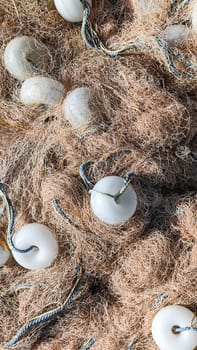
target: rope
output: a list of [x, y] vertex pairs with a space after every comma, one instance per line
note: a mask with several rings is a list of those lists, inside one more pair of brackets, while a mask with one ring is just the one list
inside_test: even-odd
[[116, 156], [111, 156], [109, 157], [105, 160], [100, 161], [98, 164], [100, 166], [104, 164], [104, 166], [107, 162], [107, 164], [109, 163], [113, 163], [113, 162], [118, 160], [122, 158], [124, 155], [128, 155], [131, 154], [131, 150], [125, 150], [121, 152], [120, 153], [115, 155]]
[[95, 163], [93, 161], [89, 161], [87, 162], [86, 162], [80, 165], [79, 172], [80, 175], [84, 183], [89, 190], [91, 190], [94, 186], [92, 182], [91, 182], [89, 178], [86, 174], [86, 170], [92, 165]]
[[183, 0], [177, 7], [177, 11], [178, 11], [187, 5], [189, 5], [189, 4], [191, 0]]
[[[107, 48], [102, 42], [92, 27], [90, 19], [90, 5], [87, 0], [80, 0], [84, 7], [84, 12], [82, 26], [81, 31], [82, 37], [84, 41], [89, 48], [94, 49], [98, 52], [110, 57], [113, 58], [131, 51], [144, 50], [154, 50], [155, 48], [147, 43], [143, 44], [139, 42], [139, 39], [135, 42], [129, 43], [122, 48], [115, 50], [111, 50]], [[160, 47], [158, 49], [162, 51], [169, 70], [172, 74], [179, 78], [192, 77], [192, 75], [188, 73], [182, 73], [178, 71], [174, 64], [171, 52], [167, 47], [164, 41], [159, 38], [154, 38], [156, 45]], [[177, 6], [177, 1], [173, 0], [171, 3], [170, 12], [172, 12], [175, 5], [176, 5], [178, 10], [182, 8], [186, 5], [189, 4], [190, 0], [184, 0]], [[174, 56], [180, 61], [190, 68], [196, 69], [196, 65], [187, 60], [183, 59], [182, 54], [177, 55]]]
[[93, 336], [95, 337], [89, 339], [82, 347], [80, 350], [89, 350], [95, 343], [97, 339], [97, 336]]
[[129, 346], [128, 344], [127, 350], [134, 350], [134, 344], [130, 344]]
[[31, 251], [34, 247], [32, 246], [27, 249], [22, 250], [15, 247], [13, 240], [14, 221], [15, 219], [14, 209], [11, 201], [7, 194], [3, 184], [1, 182], [0, 185], [0, 191], [1, 195], [3, 198], [8, 215], [8, 219], [7, 238], [7, 242], [10, 249], [20, 253], [27, 253]]
[[112, 198], [116, 201], [114, 202], [118, 202], [119, 198], [124, 194], [130, 183], [131, 179], [135, 176], [137, 176], [133, 173], [130, 173], [126, 175], [124, 179], [124, 183], [122, 187], [118, 193], [114, 195], [112, 194], [107, 193], [95, 190], [96, 189], [92, 189], [88, 192], [90, 193], [94, 192], [111, 197]]
[[3, 203], [0, 213], [0, 218], [1, 220], [4, 215], [5, 215], [7, 208], [6, 204], [4, 200], [4, 197], [2, 197]]
[[90, 236], [94, 236], [96, 239], [98, 238], [96, 234], [90, 231], [88, 231], [84, 229], [77, 224], [71, 219], [70, 218], [63, 210], [60, 206], [57, 200], [55, 198], [52, 203], [53, 205], [53, 207], [56, 213], [68, 221], [70, 225], [74, 227], [82, 233]]
[[[86, 173], [87, 169], [92, 165], [95, 163], [92, 161], [88, 161], [81, 164], [79, 170], [80, 177], [81, 177], [84, 183], [89, 190], [93, 189], [94, 185], [89, 178]], [[131, 150], [124, 150], [124, 151], [119, 153], [114, 156], [108, 158], [107, 160], [99, 162], [99, 165], [103, 163], [107, 163], [116, 161], [120, 159], [125, 155], [127, 155], [131, 153]]]
[[184, 0], [178, 4], [176, 8], [176, 11], [179, 11], [180, 10], [190, 3], [191, 0]]
[[175, 334], [180, 333], [187, 331], [191, 331], [192, 330], [197, 332], [197, 322], [194, 322], [195, 318], [196, 320], [196, 315], [195, 312], [191, 321], [190, 326], [183, 327], [175, 326], [172, 327], [172, 330]]
[[42, 288], [48, 285], [48, 282], [40, 282], [36, 283], [28, 282], [23, 282], [25, 283], [20, 283], [16, 285], [15, 289], [15, 293], [18, 294], [18, 293], [21, 289], [25, 289], [35, 286], [39, 288]]
[[178, 12], [178, 11], [182, 9], [187, 5], [189, 5], [189, 4], [191, 0], [181, 0], [183, 1], [177, 0], [171, 0], [171, 4], [169, 9], [168, 14], [170, 14], [176, 11]]
[[52, 202], [53, 206], [53, 207], [55, 211], [55, 212], [68, 221], [70, 225], [78, 229], [79, 231], [80, 229], [80, 228], [76, 223], [72, 221], [70, 217], [66, 214], [60, 206], [57, 200], [55, 199], [54, 198]]
[[176, 77], [180, 77], [179, 78], [184, 76], [184, 74], [178, 71], [174, 65], [173, 61], [172, 56], [167, 47], [165, 41], [158, 38], [157, 37], [156, 41], [159, 46], [163, 52], [164, 55], [166, 59], [168, 67], [171, 73], [173, 73]]
[[[115, 195], [103, 192], [98, 191], [93, 188], [94, 186], [87, 175], [86, 174], [86, 170], [95, 162], [89, 161], [84, 163], [80, 166], [79, 172], [82, 179], [86, 186], [89, 190], [89, 193], [95, 192], [98, 193], [108, 196], [112, 198], [117, 202], [120, 197], [121, 197], [128, 187], [132, 178], [135, 176], [137, 176], [133, 173], [129, 173], [125, 176], [123, 185], [119, 192], [116, 194]], [[120, 158], [120, 156], [116, 156], [109, 159], [110, 161], [112, 160], [116, 160]]]
[[106, 131], [106, 129], [110, 128], [108, 127], [113, 125], [113, 122], [111, 120], [107, 120], [109, 121], [102, 122], [99, 124], [95, 126], [88, 129], [88, 130], [81, 134], [76, 136], [79, 141], [82, 141], [88, 137], [91, 136], [99, 131]]
[[197, 328], [192, 327], [188, 326], [186, 327], [175, 327], [175, 329], [174, 329], [176, 333], [181, 333], [187, 331], [191, 331], [192, 330], [197, 332]]
[[168, 298], [168, 296], [164, 293], [166, 292], [161, 292], [158, 296], [155, 304], [152, 309], [154, 310], [155, 309], [161, 304], [165, 301], [164, 300]]
[[121, 49], [115, 50], [113, 50], [107, 49], [100, 39], [95, 31], [93, 30], [92, 25], [89, 19], [90, 15], [90, 6], [87, 0], [80, 0], [83, 4], [84, 8], [84, 13], [81, 32], [84, 40], [88, 47], [92, 49], [96, 49], [97, 51], [102, 53], [113, 58], [125, 53], [133, 49], [135, 50], [143, 47], [138, 43], [139, 42], [131, 43]]
[[[183, 210], [178, 208], [170, 207], [165, 207], [164, 212], [171, 215], [171, 214], [175, 214], [185, 216], [187, 217], [189, 215]], [[195, 220], [193, 221], [197, 222], [197, 217], [193, 219]]]
[[79, 294], [80, 288], [80, 282], [82, 273], [82, 269], [80, 266], [77, 270], [77, 276], [72, 288], [68, 296], [62, 305], [49, 311], [42, 314], [33, 318], [27, 322], [24, 326], [22, 326], [14, 337], [9, 341], [4, 344], [4, 347], [7, 348], [12, 346], [16, 344], [19, 340], [26, 332], [30, 328], [43, 322], [47, 321], [58, 314], [63, 311], [65, 307], [70, 305], [74, 300], [76, 300]]
[[176, 50], [172, 50], [174, 51], [171, 51], [173, 55], [177, 58], [178, 61], [184, 64], [189, 68], [195, 70], [197, 69], [197, 64], [192, 62], [192, 61], [187, 60], [184, 55]]

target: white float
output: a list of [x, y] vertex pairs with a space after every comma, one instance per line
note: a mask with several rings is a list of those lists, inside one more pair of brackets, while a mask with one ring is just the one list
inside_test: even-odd
[[167, 306], [161, 309], [156, 315], [153, 320], [152, 325], [152, 335], [155, 342], [160, 350], [194, 350], [197, 345], [197, 332], [192, 330], [186, 331], [180, 333], [176, 333], [175, 330], [176, 326], [181, 327], [189, 327], [193, 318], [194, 314], [190, 310], [185, 307], [177, 305], [170, 305], [172, 306]]
[[164, 37], [167, 42], [172, 45], [185, 39], [186, 39], [187, 33], [187, 28], [186, 26], [181, 24], [176, 24], [178, 25], [171, 25], [166, 28], [164, 32]]
[[54, 105], [59, 103], [63, 96], [64, 91], [64, 87], [61, 83], [56, 80], [50, 78], [44, 77], [35, 77], [27, 79], [23, 83], [20, 92], [20, 96], [21, 102], [28, 105], [37, 104]]
[[164, 3], [164, 0], [135, 0], [134, 3], [134, 4], [138, 9], [140, 12], [142, 16], [150, 16], [160, 11], [161, 11], [162, 4]]
[[22, 227], [18, 232], [14, 234], [13, 239], [14, 244], [17, 249], [25, 250], [33, 246], [35, 247], [29, 252], [23, 253], [12, 250], [13, 257], [18, 263], [20, 265], [27, 269], [41, 269], [50, 266], [53, 262], [57, 256], [58, 252], [58, 245], [56, 240], [53, 234], [47, 226], [41, 224], [35, 223], [27, 224]]
[[192, 13], [191, 14], [192, 29], [195, 34], [197, 34], [197, 1], [193, 1]]
[[8, 260], [10, 256], [10, 254], [9, 250], [6, 250], [2, 248], [4, 247], [0, 246], [0, 267], [4, 265], [5, 265]]
[[82, 126], [87, 124], [91, 118], [90, 101], [91, 103], [91, 93], [89, 88], [85, 87], [81, 87], [73, 90], [74, 91], [69, 92], [63, 103], [63, 109], [64, 119], [68, 121], [74, 128], [78, 128]]
[[113, 225], [117, 225], [122, 224], [131, 218], [134, 214], [136, 210], [137, 204], [137, 197], [136, 193], [131, 185], [129, 185], [123, 194], [119, 198], [116, 203], [115, 199], [103, 193], [106, 193], [112, 195], [116, 195], [121, 189], [124, 184], [124, 179], [120, 177], [116, 176], [109, 176], [104, 178], [97, 182], [93, 189], [91, 193], [91, 197], [90, 201], [91, 203], [91, 207], [95, 215], [103, 222], [107, 224]]
[[[54, 0], [54, 4], [55, 4], [57, 10], [62, 17], [66, 20], [70, 22], [81, 22], [83, 18], [83, 6], [81, 1], [79, 0]], [[92, 0], [88, 0], [89, 4], [92, 5]]]
[[22, 81], [26, 79], [35, 75], [40, 74], [39, 71], [45, 70], [48, 62], [49, 62], [49, 51], [45, 45], [37, 41], [35, 38], [26, 36], [20, 36], [11, 40], [7, 45], [5, 49], [3, 59], [5, 67], [12, 76], [17, 79]]

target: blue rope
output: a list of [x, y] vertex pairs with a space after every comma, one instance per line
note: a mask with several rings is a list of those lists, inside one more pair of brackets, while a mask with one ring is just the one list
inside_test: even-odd
[[115, 196], [114, 197], [116, 202], [126, 190], [130, 183], [131, 179], [137, 176], [135, 173], [128, 173], [124, 178], [124, 182], [122, 187], [118, 194]]
[[[178, 208], [176, 208], [176, 212], [175, 210], [176, 214], [180, 215], [187, 216], [187, 213], [184, 211]], [[197, 217], [193, 219], [195, 220], [193, 221], [197, 222]]]
[[90, 29], [89, 17], [90, 15], [90, 8], [89, 4], [85, 1], [81, 1], [83, 4], [84, 8], [83, 23], [82, 21], [81, 33], [84, 40], [87, 46], [92, 49], [96, 47], [95, 46], [94, 41], [93, 43], [91, 39], [92, 34], [91, 36], [92, 33]]
[[166, 46], [165, 41], [162, 40], [158, 38], [156, 38], [156, 42], [157, 42], [159, 46], [162, 50], [166, 58], [168, 65], [169, 69], [175, 76], [179, 77], [183, 77], [183, 73], [180, 73], [176, 68], [173, 63], [172, 57], [167, 47]]
[[177, 0], [171, 0], [171, 3], [170, 8], [168, 12], [169, 13], [173, 12], [178, 11], [190, 3], [191, 0], [184, 0], [180, 3], [179, 4]]
[[191, 0], [184, 0], [177, 6], [176, 10], [177, 8], [177, 12], [178, 11], [190, 3]]
[[[187, 217], [188, 216], [186, 212], [185, 211], [178, 208], [172, 207], [166, 207], [164, 210], [164, 212], [171, 215], [171, 214], [175, 214], [185, 216]], [[197, 222], [197, 217], [193, 219], [195, 220], [193, 221]]]
[[4, 200], [4, 197], [2, 197], [3, 203], [2, 208], [0, 212], [0, 219], [3, 219], [1, 218], [5, 215], [7, 208], [7, 206]]
[[134, 344], [130, 344], [129, 346], [128, 344], [127, 350], [134, 350]]
[[[151, 46], [147, 43], [143, 44], [138, 41], [130, 43], [121, 49], [113, 50], [107, 49], [100, 39], [95, 31], [93, 30], [92, 25], [89, 19], [90, 15], [90, 6], [87, 0], [81, 0], [84, 7], [84, 12], [82, 25], [81, 32], [83, 39], [89, 48], [98, 50], [98, 52], [108, 56], [114, 58], [127, 52], [131, 50], [154, 50], [155, 48]], [[182, 73], [178, 71], [173, 62], [172, 54], [171, 54], [164, 41], [159, 38], [156, 38], [156, 42], [159, 46], [159, 47], [163, 52], [170, 72], [180, 79], [185, 77], [190, 78], [193, 76], [189, 73]], [[196, 69], [196, 65], [187, 60], [179, 53], [176, 58], [190, 68]], [[188, 4], [190, 0], [184, 0], [178, 6], [178, 10]], [[177, 6], [177, 2], [173, 0], [169, 11], [172, 12], [174, 6]]]
[[131, 154], [132, 151], [130, 150], [125, 150], [119, 153], [114, 156], [111, 156], [105, 160], [100, 161], [98, 164], [100, 166], [104, 164], [105, 165], [106, 163], [110, 163], [116, 161], [120, 159], [125, 155]]
[[79, 231], [80, 229], [80, 227], [74, 222], [73, 221], [63, 210], [60, 206], [57, 200], [58, 199], [53, 199], [52, 203], [55, 210], [59, 215], [68, 221], [70, 225], [78, 229]]
[[176, 327], [176, 332], [181, 333], [181, 332], [190, 331], [192, 330], [197, 332], [197, 328], [189, 326], [185, 327]]
[[15, 290], [16, 295], [19, 291], [19, 290], [29, 288], [35, 286], [39, 288], [42, 288], [48, 285], [50, 283], [46, 282], [40, 282], [36, 283], [30, 282], [23, 282], [25, 283], [20, 283], [16, 285]]
[[98, 50], [97, 51], [102, 53], [113, 58], [114, 58], [132, 49], [137, 50], [135, 49], [142, 48], [140, 44], [138, 42], [130, 43], [126, 46], [121, 49], [115, 50], [111, 50], [107, 49], [99, 38], [97, 34], [93, 29], [90, 20], [89, 22], [90, 12], [90, 6], [87, 0], [80, 0], [83, 4], [84, 8], [84, 12], [82, 25], [81, 32], [83, 39], [89, 48], [94, 49]]
[[[86, 174], [86, 170], [95, 162], [89, 161], [87, 162], [86, 162], [81, 165], [79, 170], [80, 174], [81, 177], [83, 181], [88, 188], [90, 193], [95, 190], [93, 189], [94, 185], [93, 184], [87, 176]], [[129, 185], [130, 182], [133, 177], [136, 177], [136, 174], [132, 173], [129, 173], [125, 176], [123, 185], [119, 192], [117, 194], [113, 195], [106, 193], [99, 192], [110, 197], [114, 198], [115, 201], [117, 201], [126, 190]], [[110, 158], [109, 160], [111, 161], [113, 158], [113, 160], [117, 159], [113, 157], [112, 159]]]
[[184, 64], [189, 68], [196, 70], [197, 68], [197, 64], [194, 63], [186, 59], [184, 55], [176, 50], [173, 50], [172, 53], [177, 59], [180, 62]]
[[97, 337], [98, 336], [95, 336], [89, 340], [88, 341], [88, 342], [84, 344], [80, 350], [88, 350], [96, 343]]
[[70, 305], [77, 297], [80, 291], [80, 281], [82, 273], [82, 269], [80, 266], [77, 270], [77, 278], [67, 298], [63, 304], [61, 306], [37, 316], [30, 320], [23, 326], [20, 329], [14, 337], [9, 341], [4, 344], [4, 348], [7, 348], [12, 346], [16, 344], [19, 340], [26, 332], [28, 329], [32, 327], [48, 320], [55, 316], [59, 313], [62, 312], [65, 307]]
[[80, 165], [79, 172], [82, 179], [87, 188], [90, 190], [94, 187], [93, 183], [91, 182], [89, 178], [86, 174], [86, 170], [92, 165], [95, 163], [93, 161], [89, 161], [87, 162], [86, 162]]
[[158, 306], [159, 305], [162, 303], [163, 303], [163, 301], [167, 298], [169, 297], [164, 293], [166, 292], [162, 292], [158, 295], [155, 305], [154, 304], [153, 309], [156, 309]]
[[90, 236], [95, 236], [93, 237], [98, 238], [96, 234], [90, 231], [88, 231], [84, 229], [74, 222], [64, 211], [60, 206], [57, 200], [55, 199], [53, 199], [52, 203], [55, 210], [55, 212], [68, 221], [69, 224], [74, 227], [82, 233], [83, 233]]
[[13, 240], [13, 235], [15, 216], [14, 209], [11, 201], [9, 197], [8, 196], [3, 184], [1, 182], [0, 184], [0, 191], [3, 198], [5, 202], [6, 209], [8, 212], [8, 219], [7, 238], [7, 242], [10, 249], [15, 251], [19, 253], [27, 253], [31, 251], [34, 247], [35, 246], [32, 246], [27, 249], [19, 249], [16, 247], [15, 246]]

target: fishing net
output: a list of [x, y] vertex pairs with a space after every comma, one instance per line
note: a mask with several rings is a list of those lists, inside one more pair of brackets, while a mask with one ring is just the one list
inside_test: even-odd
[[[30, 319], [62, 304], [66, 298], [72, 286], [77, 267], [82, 266], [83, 270], [78, 298], [55, 317], [32, 328], [21, 337], [13, 348], [23, 350], [57, 350], [61, 349], [78, 350], [91, 339], [93, 349], [102, 350], [157, 350], [151, 335], [151, 322], [156, 312], [165, 305], [180, 304], [196, 310], [197, 225], [196, 218], [197, 162], [196, 85], [196, 71], [177, 58], [178, 52], [191, 62], [195, 62], [197, 37], [192, 31], [190, 20], [193, 1], [177, 10], [175, 2], [163, 0], [151, 1], [135, 0], [109, 0], [93, 1], [91, 12], [91, 23], [106, 48], [117, 50], [131, 42], [140, 42], [140, 48], [112, 58], [86, 46], [81, 36], [80, 24], [71, 24], [60, 18], [51, 0], [12, 0], [0, 0], [0, 53], [2, 57], [7, 43], [16, 36], [23, 35], [32, 36], [47, 46], [51, 56], [44, 74], [61, 82], [65, 88], [65, 94], [77, 87], [85, 86], [90, 88], [93, 98], [91, 106], [92, 120], [84, 127], [74, 129], [63, 119], [62, 102], [55, 106], [25, 106], [20, 101], [19, 94], [21, 83], [11, 77], [5, 69], [2, 58], [0, 66], [0, 177], [13, 203], [15, 211], [15, 232], [26, 223], [38, 222], [48, 226], [55, 234], [59, 247], [59, 254], [53, 265], [43, 270], [33, 271], [25, 270], [12, 259], [0, 269], [0, 340], [1, 346], [15, 335], [21, 326]], [[88, 172], [93, 184], [105, 176], [114, 175], [124, 176], [131, 171], [137, 175], [132, 182], [138, 197], [138, 207], [134, 217], [122, 226], [109, 226], [101, 223], [94, 215], [90, 207], [90, 196], [79, 175], [79, 166], [90, 159], [94, 162]], [[174, 74], [163, 49], [155, 39], [163, 40], [165, 29], [170, 25], [178, 23], [186, 24], [188, 31], [187, 40], [170, 47], [174, 64], [181, 75]], [[54, 209], [53, 203], [55, 198], [70, 220], [63, 219]], [[6, 215], [0, 222], [0, 235], [5, 237], [7, 221]]]

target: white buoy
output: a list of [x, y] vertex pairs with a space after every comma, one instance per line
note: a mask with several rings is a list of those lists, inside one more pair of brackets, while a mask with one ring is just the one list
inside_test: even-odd
[[136, 193], [131, 185], [129, 185], [123, 194], [119, 198], [116, 203], [115, 199], [105, 194], [117, 195], [123, 186], [124, 184], [124, 179], [118, 176], [108, 176], [98, 181], [94, 187], [91, 193], [91, 207], [95, 215], [104, 223], [112, 225], [116, 225], [123, 224], [133, 216], [136, 210], [137, 204], [137, 197]]
[[152, 325], [152, 335], [155, 342], [160, 350], [194, 350], [197, 345], [197, 332], [193, 330], [185, 331], [180, 333], [176, 332], [176, 327], [181, 328], [190, 327], [190, 325], [194, 315], [188, 308], [178, 305], [171, 305], [162, 308], [156, 315], [153, 320]]
[[187, 28], [185, 25], [181, 24], [176, 24], [178, 25], [171, 25], [166, 28], [164, 32], [164, 37], [167, 42], [172, 45], [176, 43], [177, 42], [184, 41], [182, 40], [186, 39], [187, 33]]
[[194, 1], [193, 4], [191, 16], [192, 28], [193, 33], [197, 34], [197, 1]]
[[91, 93], [89, 88], [85, 87], [81, 87], [75, 89], [69, 93], [68, 94], [63, 103], [63, 109], [64, 119], [68, 121], [74, 128], [78, 128], [86, 124], [90, 121], [91, 117], [90, 103], [91, 101]]
[[45, 70], [48, 62], [49, 62], [49, 51], [45, 45], [37, 41], [35, 38], [26, 36], [20, 36], [11, 40], [7, 45], [5, 49], [3, 59], [5, 67], [12, 76], [17, 79], [22, 81], [28, 78], [41, 73], [41, 71]]
[[[79, 0], [54, 0], [54, 4], [55, 4], [57, 10], [62, 17], [66, 20], [70, 22], [81, 22], [83, 18], [83, 6], [81, 1]], [[88, 0], [89, 4], [92, 5], [92, 0]]]
[[137, 7], [138, 10], [142, 16], [150, 16], [160, 11], [161, 11], [162, 3], [163, 5], [164, 0], [134, 0], [134, 6]]
[[56, 80], [50, 78], [44, 77], [35, 77], [27, 79], [23, 82], [20, 93], [20, 98], [23, 103], [28, 105], [37, 104], [53, 105], [58, 104], [63, 96], [64, 91], [64, 87], [61, 83]]
[[10, 254], [9, 250], [2, 249], [4, 248], [0, 246], [0, 267], [4, 265], [5, 265], [5, 264], [8, 260], [10, 256]]
[[35, 247], [29, 252], [23, 253], [12, 250], [13, 257], [18, 263], [20, 265], [27, 269], [41, 269], [50, 266], [53, 262], [57, 256], [58, 252], [58, 245], [56, 240], [53, 234], [47, 226], [41, 224], [35, 223], [27, 224], [22, 227], [18, 232], [13, 235], [13, 240], [15, 247], [22, 250], [25, 250], [33, 246]]

